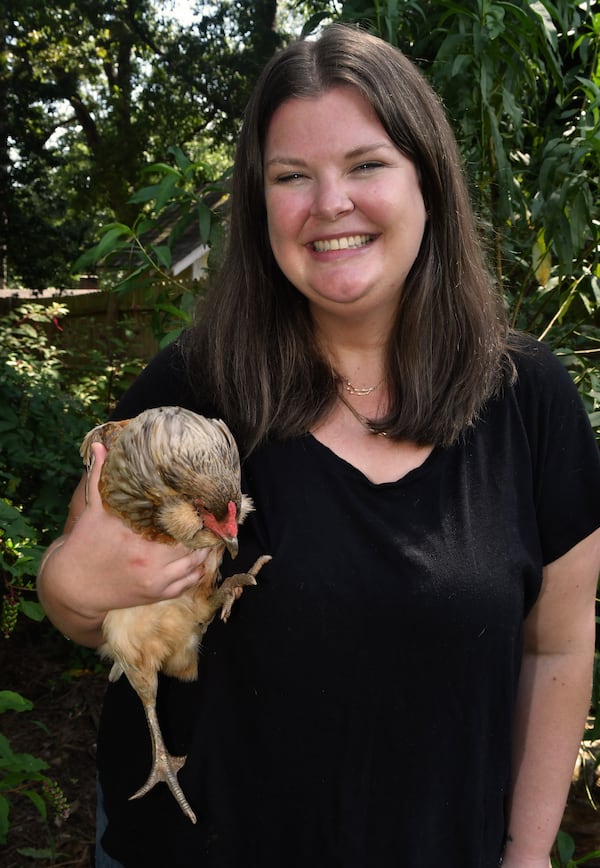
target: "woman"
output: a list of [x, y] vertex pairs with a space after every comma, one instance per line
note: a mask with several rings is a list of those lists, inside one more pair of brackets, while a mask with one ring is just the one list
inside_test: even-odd
[[[272, 60], [259, 80], [245, 117], [235, 165], [229, 249], [224, 267], [194, 329], [176, 346], [160, 353], [126, 395], [115, 414], [122, 419], [150, 406], [177, 404], [227, 420], [244, 451], [244, 487], [257, 509], [242, 529], [236, 571], [266, 551], [274, 556], [225, 626], [213, 624], [204, 642], [197, 685], [161, 682], [158, 710], [171, 752], [188, 755], [179, 779], [199, 819], [192, 827], [163, 786], [138, 801], [127, 801], [146, 776], [150, 757], [141, 705], [123, 679], [109, 688], [99, 739], [99, 774], [108, 825], [99, 852], [104, 865], [355, 868], [496, 868], [547, 868], [588, 707], [594, 636], [594, 597], [600, 559], [600, 463], [586, 416], [568, 375], [546, 349], [528, 338], [511, 336], [481, 253], [454, 139], [438, 101], [413, 66], [389, 45], [356, 30], [333, 25], [318, 40], [295, 43]], [[58, 629], [81, 643], [96, 647], [106, 610], [172, 597], [201, 578], [203, 553], [144, 542], [103, 511], [96, 487], [103, 449], [97, 445], [87, 507], [82, 486], [75, 493], [65, 535], [51, 547], [38, 580], [41, 599]]]

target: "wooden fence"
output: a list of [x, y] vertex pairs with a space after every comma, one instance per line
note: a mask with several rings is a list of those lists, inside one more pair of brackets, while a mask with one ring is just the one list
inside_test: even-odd
[[34, 291], [30, 290], [0, 290], [0, 315], [4, 315], [25, 303], [34, 303], [46, 306], [56, 302], [66, 305], [70, 313], [60, 321], [62, 345], [82, 353], [82, 363], [90, 349], [104, 347], [109, 339], [117, 344], [121, 343], [129, 357], [147, 360], [157, 351], [158, 346], [151, 329], [152, 308], [142, 292], [131, 292], [124, 297], [112, 292], [91, 289], [85, 286], [79, 289]]

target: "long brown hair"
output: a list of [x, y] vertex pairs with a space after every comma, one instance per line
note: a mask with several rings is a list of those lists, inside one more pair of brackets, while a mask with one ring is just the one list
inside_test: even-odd
[[387, 347], [387, 379], [390, 391], [389, 413], [378, 423], [394, 437], [424, 444], [449, 445], [475, 420], [485, 401], [497, 391], [507, 365], [507, 327], [503, 307], [484, 259], [456, 142], [439, 100], [413, 63], [386, 42], [347, 25], [330, 25], [318, 39], [297, 41], [275, 56], [264, 69], [248, 105], [238, 143], [232, 183], [230, 228], [227, 253], [221, 270], [184, 345], [190, 374], [232, 427], [246, 454], [268, 435], [283, 438], [305, 434], [333, 402], [338, 385], [316, 344], [307, 302], [281, 272], [273, 256], [268, 237], [263, 171], [264, 143], [271, 118], [277, 107], [290, 98], [313, 97], [337, 85], [353, 85], [368, 100], [393, 143], [416, 165], [429, 218], [418, 256], [399, 295], [397, 312]]

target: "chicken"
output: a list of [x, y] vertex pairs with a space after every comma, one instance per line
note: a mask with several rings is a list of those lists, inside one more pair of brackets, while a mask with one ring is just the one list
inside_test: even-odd
[[105, 423], [88, 432], [79, 450], [89, 471], [93, 463], [92, 443], [101, 442], [108, 450], [98, 485], [103, 504], [134, 531], [149, 539], [172, 544], [179, 541], [191, 549], [209, 548], [202, 581], [175, 599], [108, 612], [102, 626], [104, 641], [98, 652], [113, 663], [109, 678], [114, 682], [124, 673], [143, 704], [152, 743], [152, 767], [147, 781], [131, 798], [144, 796], [158, 781], [164, 781], [184, 812], [194, 824], [197, 819], [178, 783], [177, 774], [185, 762], [185, 757], [172, 757], [166, 750], [156, 712], [158, 670], [182, 680], [194, 680], [197, 674], [198, 649], [202, 636], [219, 609], [224, 621], [245, 586], [256, 584], [255, 577], [269, 556], [260, 557], [247, 573], [233, 575], [221, 583], [219, 569], [226, 547], [234, 558], [238, 551], [237, 528], [253, 507], [250, 499], [240, 492], [240, 459], [232, 434], [222, 421], [203, 417], [178, 407], [162, 407], [144, 412], [130, 420]]

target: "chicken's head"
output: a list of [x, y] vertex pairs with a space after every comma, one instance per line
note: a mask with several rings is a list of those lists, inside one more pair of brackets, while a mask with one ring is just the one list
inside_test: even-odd
[[100, 489], [103, 501], [131, 527], [145, 536], [166, 541], [177, 541], [192, 549], [220, 546], [227, 547], [233, 557], [237, 552], [237, 529], [252, 507], [251, 500], [241, 493], [241, 475], [238, 449], [230, 430], [220, 419], [210, 419], [179, 407], [160, 407], [145, 411], [125, 423], [110, 423], [95, 430], [94, 437], [102, 439], [109, 451], [101, 472]]

